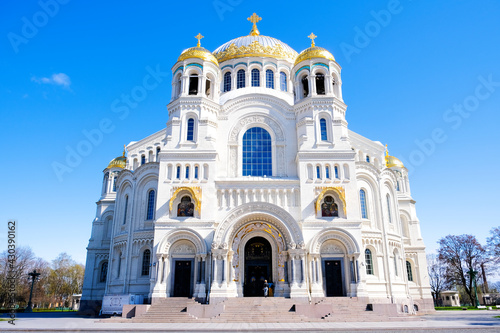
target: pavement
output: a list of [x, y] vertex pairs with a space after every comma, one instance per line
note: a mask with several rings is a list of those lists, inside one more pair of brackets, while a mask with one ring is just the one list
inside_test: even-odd
[[[74, 313], [38, 313], [26, 314], [22, 313], [16, 314], [15, 326], [5, 321], [0, 321], [0, 331], [5, 332], [142, 332], [290, 332], [375, 332], [388, 332], [392, 333], [401, 332], [428, 332], [449, 333], [461, 332], [500, 333], [500, 318], [494, 318], [500, 315], [500, 310], [488, 311], [484, 310], [476, 311], [439, 311], [434, 314], [417, 316], [417, 319], [385, 322], [319, 322], [307, 323], [122, 323], [102, 322], [100, 318], [94, 318], [79, 316]], [[3, 314], [1, 319], [8, 319], [7, 315]]]

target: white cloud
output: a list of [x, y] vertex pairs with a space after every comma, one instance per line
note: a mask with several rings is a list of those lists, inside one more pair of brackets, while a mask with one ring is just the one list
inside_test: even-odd
[[33, 76], [31, 80], [38, 83], [49, 84], [57, 85], [61, 86], [65, 88], [69, 88], [71, 84], [71, 82], [70, 78], [67, 74], [63, 73], [56, 73], [49, 77], [44, 77], [40, 78]]

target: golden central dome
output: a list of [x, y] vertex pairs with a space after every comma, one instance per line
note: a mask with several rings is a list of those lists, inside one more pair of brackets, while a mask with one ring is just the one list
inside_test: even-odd
[[306, 60], [314, 58], [322, 58], [327, 59], [333, 61], [335, 61], [335, 59], [331, 53], [327, 50], [321, 47], [313, 46], [309, 48], [302, 51], [296, 59], [294, 65], [294, 66], [303, 61]]
[[202, 47], [194, 47], [186, 49], [182, 52], [178, 59], [178, 61], [182, 61], [189, 58], [197, 58], [201, 59], [205, 61], [209, 61], [213, 63], [218, 66], [218, 62], [216, 58], [211, 53], [211, 52], [206, 49]]
[[284, 42], [272, 37], [260, 35], [252, 35], [248, 36], [244, 36], [233, 39], [217, 48], [213, 53], [213, 54], [220, 63], [232, 59], [246, 57], [269, 57], [277, 59], [283, 59], [293, 63], [297, 56], [297, 52]]
[[386, 159], [386, 165], [388, 168], [395, 167], [404, 168], [404, 164], [397, 158], [396, 157], [387, 155], [385, 159]]

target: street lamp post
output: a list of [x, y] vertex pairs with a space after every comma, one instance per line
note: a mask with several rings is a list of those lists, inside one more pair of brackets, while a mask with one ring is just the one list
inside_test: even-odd
[[472, 280], [475, 293], [475, 305], [476, 307], [480, 306], [478, 298], [477, 290], [476, 277], [476, 276], [478, 272], [471, 269], [466, 273], [470, 275], [470, 277]]
[[30, 295], [28, 304], [24, 312], [32, 312], [32, 297], [34, 284], [39, 275], [41, 275], [41, 273], [37, 273], [35, 268], [35, 270], [32, 272], [28, 273], [32, 280]]

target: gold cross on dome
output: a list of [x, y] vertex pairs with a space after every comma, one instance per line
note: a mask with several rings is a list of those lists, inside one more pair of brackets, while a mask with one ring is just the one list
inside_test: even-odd
[[200, 40], [201, 42], [202, 37], [203, 38], [205, 37], [200, 33], [196, 36], [194, 37], [198, 40], [197, 47], [200, 47], [201, 45]]
[[315, 35], [313, 34], [315, 33], [311, 33], [308, 37], [309, 38], [312, 40], [311, 47], [314, 47], [315, 45], [314, 39], [318, 37]]
[[261, 35], [258, 29], [257, 28], [256, 23], [257, 23], [263, 19], [260, 17], [255, 13], [253, 13], [247, 20], [253, 23], [252, 31], [251, 31], [250, 35], [255, 36]]

